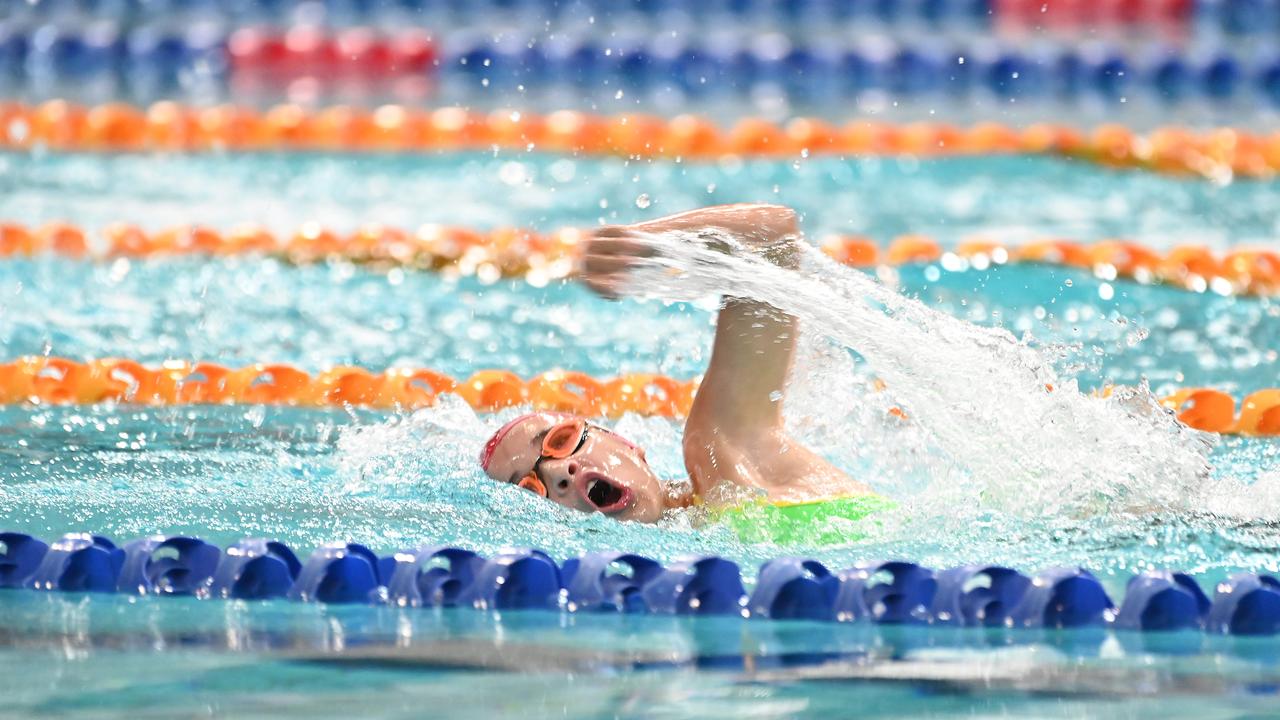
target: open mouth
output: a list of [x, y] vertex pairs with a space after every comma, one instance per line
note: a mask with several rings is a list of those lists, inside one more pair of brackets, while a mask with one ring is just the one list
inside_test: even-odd
[[608, 514], [616, 513], [626, 509], [629, 504], [631, 497], [630, 489], [616, 483], [606, 476], [595, 473], [590, 473], [583, 476], [580, 484], [580, 488], [585, 498], [600, 512]]

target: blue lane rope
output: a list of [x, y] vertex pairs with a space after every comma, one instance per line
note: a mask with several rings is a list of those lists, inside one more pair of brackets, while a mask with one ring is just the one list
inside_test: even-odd
[[1188, 58], [1170, 50], [1136, 57], [1117, 48], [1018, 50], [999, 51], [948, 43], [923, 46], [889, 42], [864, 46], [798, 46], [781, 49], [761, 46], [684, 44], [664, 38], [611, 41], [603, 45], [587, 39], [537, 43], [517, 38], [469, 37], [444, 38], [440, 68], [446, 72], [485, 79], [490, 87], [521, 83], [530, 87], [555, 80], [588, 88], [601, 86], [606, 80], [625, 88], [642, 89], [670, 84], [691, 95], [746, 93], [760, 84], [774, 84], [798, 96], [824, 98], [879, 90], [898, 96], [963, 96], [981, 91], [1003, 99], [1036, 100], [1094, 98], [1117, 103], [1141, 94], [1169, 103], [1200, 99], [1216, 102], [1253, 97], [1280, 106], [1280, 55], [1248, 62], [1225, 50], [1203, 58]]
[[1222, 635], [1274, 635], [1280, 633], [1280, 580], [1270, 575], [1239, 573], [1218, 584], [1211, 599], [1188, 574], [1150, 570], [1132, 577], [1118, 607], [1095, 576], [1082, 568], [1051, 568], [1031, 577], [1004, 566], [970, 565], [937, 571], [905, 561], [863, 562], [836, 573], [812, 558], [782, 557], [764, 563], [749, 594], [736, 563], [716, 556], [690, 556], [665, 565], [640, 555], [598, 551], [559, 564], [539, 549], [507, 549], [487, 558], [461, 548], [428, 544], [381, 557], [363, 545], [351, 543], [320, 546], [303, 562], [282, 542], [245, 539], [223, 550], [194, 537], [156, 536], [134, 540], [119, 547], [106, 537], [71, 532], [51, 544], [19, 532], [0, 533], [0, 587], [65, 592], [92, 592], [254, 600], [282, 598], [300, 602], [385, 604], [404, 607], [468, 607], [481, 610], [538, 609], [568, 612], [617, 612], [668, 615], [712, 615], [903, 625], [1039, 629], [1110, 628], [1119, 631], [1199, 630]]
[[[601, 22], [613, 18], [659, 20], [695, 26], [721, 26], [725, 23], [810, 26], [829, 23], [894, 25], [914, 23], [940, 27], [986, 27], [992, 23], [991, 0], [703, 0], [693, 3], [680, 0], [326, 0], [321, 4], [325, 19], [332, 24], [406, 22], [465, 24], [493, 22], [495, 18], [574, 22], [595, 18]], [[140, 20], [195, 18], [287, 24], [295, 14], [302, 0], [43, 0], [37, 3], [14, 2], [13, 14], [26, 19], [121, 19]]]
[[[1117, 49], [1078, 50], [1072, 47], [1035, 51], [970, 52], [962, 42], [953, 48], [887, 43], [869, 46], [797, 46], [783, 49], [762, 42], [721, 46], [675, 42], [665, 37], [620, 38], [603, 44], [589, 37], [565, 37], [540, 43], [515, 36], [461, 35], [444, 37], [439, 70], [459, 77], [483, 79], [492, 86], [570, 84], [590, 88], [609, 83], [634, 90], [671, 85], [690, 95], [745, 93], [762, 84], [773, 84], [799, 97], [851, 96], [878, 90], [902, 97], [963, 96], [978, 92], [1022, 101], [1089, 98], [1117, 103], [1138, 94], [1173, 103], [1199, 99], [1215, 102], [1252, 98], [1280, 107], [1280, 54], [1246, 61], [1225, 50], [1202, 58], [1187, 58], [1171, 50], [1135, 58]], [[0, 22], [0, 83], [45, 87], [53, 83], [113, 79], [166, 93], [178, 87], [184, 77], [223, 83], [229, 74], [226, 32], [198, 25], [183, 29], [147, 25], [124, 31], [109, 23], [84, 26], [49, 24], [32, 29]]]
[[[834, 24], [921, 25], [946, 28], [989, 28], [996, 19], [994, 0], [704, 0], [695, 4], [679, 0], [325, 0], [322, 5], [326, 19], [332, 24], [403, 22], [474, 23], [497, 17], [573, 21], [591, 17], [601, 20], [615, 18], [681, 21], [696, 28], [723, 27], [725, 23], [764, 26], [830, 27]], [[233, 21], [286, 23], [296, 11], [302, 0], [44, 0], [38, 3], [11, 1], [11, 14], [24, 19], [129, 19], [133, 21], [200, 18]], [[1194, 35], [1220, 33], [1234, 38], [1273, 35], [1280, 20], [1280, 0], [1194, 0], [1185, 15]]]

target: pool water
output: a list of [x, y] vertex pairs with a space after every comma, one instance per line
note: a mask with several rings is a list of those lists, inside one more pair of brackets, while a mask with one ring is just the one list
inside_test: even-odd
[[[1085, 634], [940, 637], [872, 628], [776, 623], [464, 613], [0, 593], [0, 630], [12, 643], [0, 656], [0, 709], [66, 715], [359, 713], [370, 707], [408, 716], [441, 706], [462, 718], [522, 709], [532, 716], [608, 717], [825, 716], [855, 700], [870, 714], [1191, 714], [1217, 708], [1262, 714], [1276, 700], [1272, 645], [1200, 638], [1158, 642]], [[1274, 440], [1233, 437], [1215, 441], [1203, 511], [1033, 514], [979, 498], [961, 508], [931, 501], [944, 483], [963, 483], [965, 472], [934, 456], [927, 430], [889, 418], [865, 362], [817, 337], [806, 337], [794, 380], [788, 420], [818, 451], [903, 504], [863, 541], [835, 549], [751, 545], [687, 512], [649, 528], [578, 515], [485, 479], [473, 460], [488, 433], [516, 411], [479, 416], [455, 398], [407, 417], [377, 412], [250, 407], [0, 407], [0, 527], [48, 537], [86, 529], [121, 540], [152, 533], [188, 533], [221, 545], [248, 536], [272, 537], [305, 549], [336, 539], [364, 542], [382, 553], [426, 542], [457, 543], [485, 553], [510, 545], [542, 547], [560, 560], [591, 550], [622, 549], [666, 560], [694, 552], [725, 555], [750, 568], [773, 556], [804, 553], [839, 569], [870, 558], [904, 558], [935, 567], [994, 561], [1029, 571], [1060, 564], [1087, 566], [1118, 596], [1130, 572], [1167, 567], [1195, 573], [1205, 587], [1233, 571], [1280, 571], [1280, 489]], [[975, 233], [1003, 240], [1126, 237], [1164, 248], [1191, 241], [1222, 249], [1276, 237], [1277, 183], [1209, 183], [1117, 172], [1045, 158], [686, 163], [475, 154], [421, 157], [273, 155], [176, 157], [0, 154], [0, 217], [31, 224], [61, 218], [93, 229], [124, 220], [151, 229], [196, 222], [222, 228], [253, 221], [285, 233], [308, 219], [345, 231], [370, 220], [410, 228], [426, 222], [545, 228], [642, 219], [710, 203], [764, 199], [796, 206], [811, 237], [847, 231], [885, 239], [904, 232], [928, 233], [948, 245]], [[489, 366], [531, 375], [558, 366], [604, 376], [635, 371], [694, 377], [706, 366], [714, 317], [707, 302], [605, 302], [569, 281], [542, 287], [333, 263], [300, 267], [261, 257], [90, 262], [44, 257], [0, 262], [0, 357], [47, 353], [80, 359], [121, 355], [151, 364], [176, 357], [225, 363], [289, 362], [311, 371], [337, 364], [431, 367], [459, 377]], [[1156, 393], [1209, 384], [1239, 394], [1276, 384], [1280, 307], [1266, 298], [1220, 296], [1097, 278], [1078, 270], [1011, 264], [955, 273], [927, 266], [905, 267], [881, 279], [932, 308], [1027, 337], [1083, 388], [1148, 382]], [[678, 423], [627, 416], [613, 426], [644, 446], [660, 477], [682, 475]], [[524, 667], [496, 667], [483, 650], [516, 645], [531, 653]], [[843, 663], [832, 678], [814, 677], [822, 652]], [[598, 649], [605, 657], [563, 657], [545, 646]], [[409, 657], [372, 658], [352, 650], [391, 647]]]
[[0, 653], [0, 706], [5, 714], [63, 717], [164, 717], [205, 715], [244, 717], [346, 717], [355, 716], [481, 718], [500, 716], [599, 718], [818, 718], [843, 716], [856, 706], [858, 717], [1149, 717], [1156, 713], [1173, 718], [1273, 716], [1277, 676], [1273, 640], [1171, 635], [1110, 637], [1098, 632], [1032, 633], [940, 631], [791, 621], [771, 622], [587, 614], [564, 619], [544, 611], [507, 614], [272, 603], [212, 603], [182, 598], [143, 602], [118, 596], [72, 597], [6, 592], [0, 599], [4, 612], [6, 649]]

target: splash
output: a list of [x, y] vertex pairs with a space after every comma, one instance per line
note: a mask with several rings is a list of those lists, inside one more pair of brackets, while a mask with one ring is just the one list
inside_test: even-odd
[[[1144, 387], [1122, 388], [1106, 399], [1082, 395], [1073, 379], [1058, 376], [1050, 359], [1003, 329], [976, 326], [899, 295], [863, 273], [836, 264], [805, 243], [800, 270], [781, 269], [745, 250], [734, 238], [702, 233], [665, 233], [647, 238], [658, 252], [633, 275], [632, 293], [639, 297], [697, 299], [725, 294], [756, 299], [800, 318], [807, 333], [821, 335], [860, 356], [886, 387], [886, 393], [928, 437], [927, 452], [939, 457], [930, 467], [949, 467], [946, 478], [929, 478], [919, 502], [933, 502], [938, 513], [959, 503], [1011, 513], [1024, 518], [1074, 518], [1112, 514], [1176, 512], [1189, 509], [1208, 475], [1211, 439], [1178, 423]], [[845, 389], [843, 394], [826, 391], [824, 405], [861, 402], [866, 397]], [[729, 255], [712, 249], [710, 245], [735, 248]], [[847, 437], [855, 443], [862, 439], [854, 428]]]

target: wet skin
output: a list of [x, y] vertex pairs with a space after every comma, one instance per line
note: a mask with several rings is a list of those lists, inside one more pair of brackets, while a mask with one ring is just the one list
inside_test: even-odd
[[667, 505], [667, 493], [662, 483], [647, 464], [642, 450], [609, 430], [588, 423], [585, 439], [573, 453], [563, 458], [541, 457], [542, 440], [550, 429], [572, 417], [555, 413], [535, 413], [507, 429], [493, 449], [486, 471], [490, 477], [501, 482], [517, 483], [535, 469], [546, 490], [548, 499], [567, 507], [586, 512], [601, 512], [620, 520], [656, 522]]
[[[796, 319], [763, 303], [741, 298], [726, 298], [719, 314], [711, 359], [685, 425], [683, 451], [694, 495], [705, 498], [713, 488], [723, 483], [761, 490], [772, 501], [802, 502], [870, 492], [868, 487], [853, 480], [789, 435], [783, 426], [782, 401], [798, 335]], [[644, 460], [643, 451], [605, 429], [590, 425], [585, 441], [571, 456], [561, 459], [541, 458], [541, 441], [546, 432], [568, 416], [539, 412], [508, 428], [488, 453], [487, 474], [500, 482], [517, 483], [536, 467], [549, 500], [585, 512], [603, 512], [621, 520], [656, 522], [665, 507], [689, 505], [693, 497], [671, 497]], [[799, 224], [794, 210], [776, 205], [731, 205], [701, 209], [630, 226], [613, 226], [597, 229], [585, 242], [579, 264], [579, 280], [609, 300], [622, 297], [630, 270], [656, 251], [644, 238], [656, 233], [712, 231], [732, 234], [746, 249], [780, 266], [794, 269], [798, 261]]]

